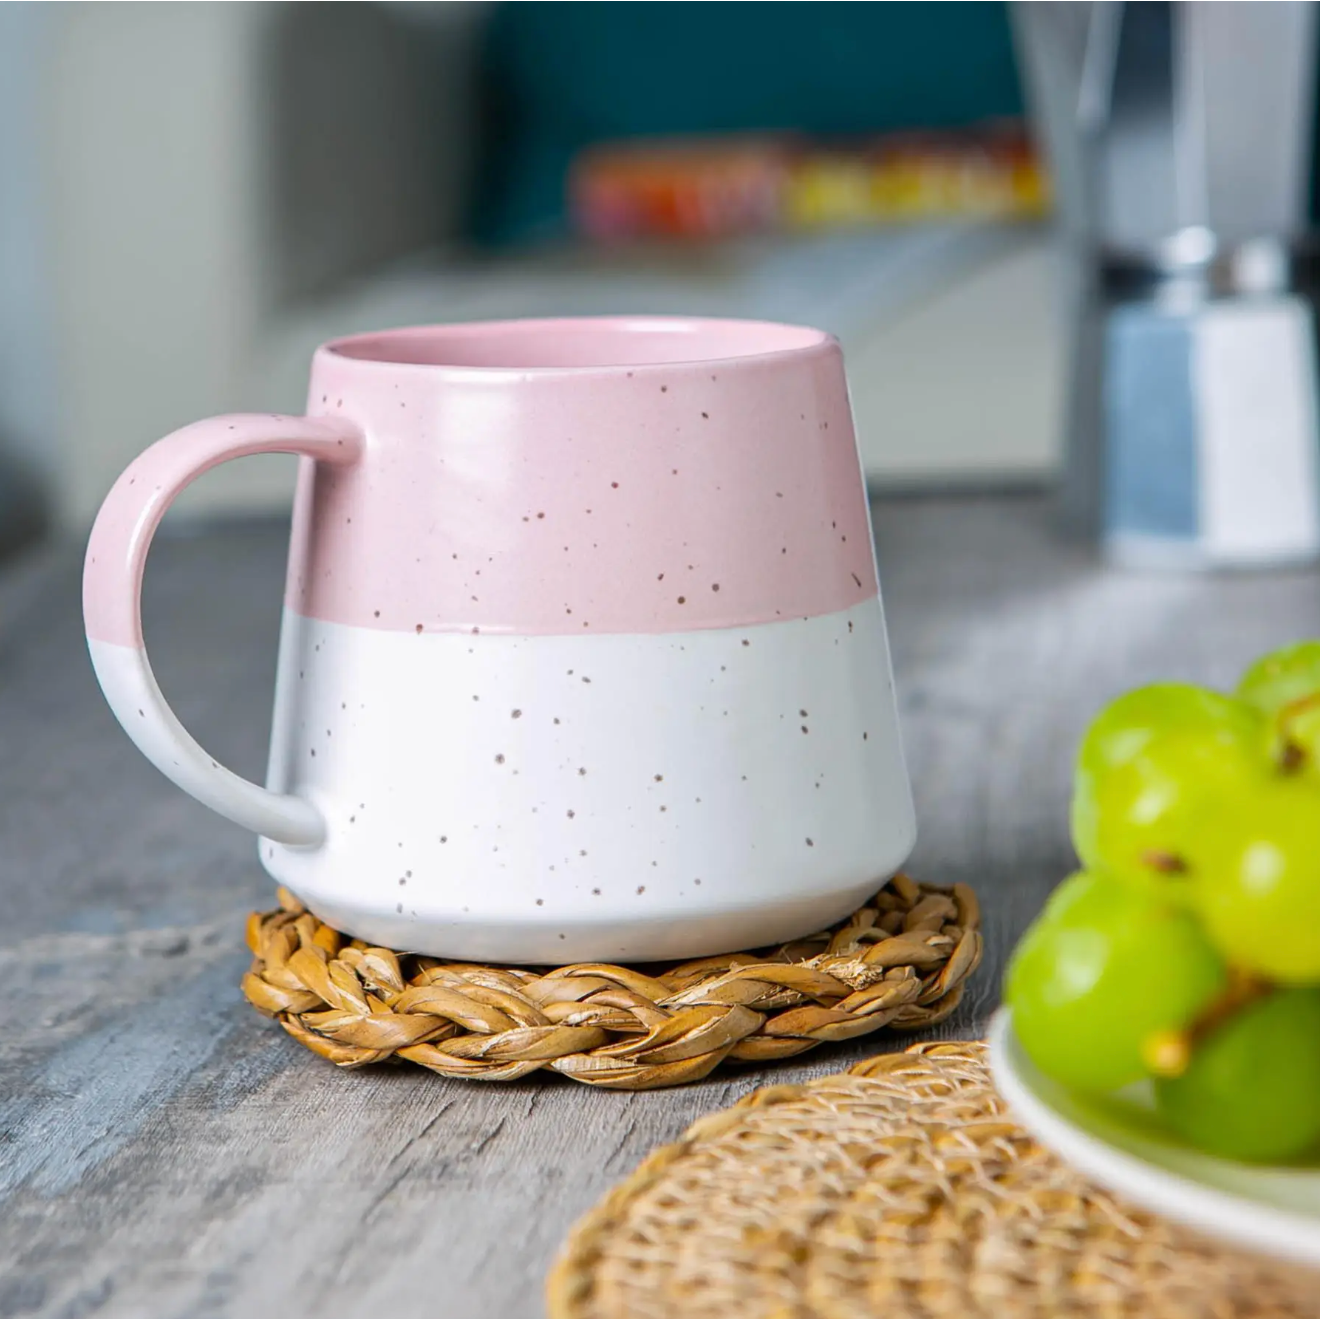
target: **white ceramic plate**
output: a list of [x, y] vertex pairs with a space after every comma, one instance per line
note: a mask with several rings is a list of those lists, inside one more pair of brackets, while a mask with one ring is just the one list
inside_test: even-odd
[[990, 1024], [990, 1058], [995, 1084], [1022, 1126], [1047, 1147], [1102, 1186], [1143, 1207], [1247, 1249], [1312, 1265], [1320, 1265], [1320, 1163], [1304, 1167], [1261, 1167], [1228, 1161], [1198, 1152], [1163, 1130], [1155, 1114], [1149, 1086], [1136, 1087], [1110, 1098], [1079, 1097], [1045, 1077], [1032, 1064], [1013, 1035], [1009, 1011], [1001, 1010]]

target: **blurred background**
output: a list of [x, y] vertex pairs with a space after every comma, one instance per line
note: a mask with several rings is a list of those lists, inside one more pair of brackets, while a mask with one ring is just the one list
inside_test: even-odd
[[[11, 547], [43, 530], [82, 534], [117, 472], [148, 443], [185, 422], [226, 410], [302, 411], [309, 354], [319, 341], [343, 333], [406, 323], [531, 315], [649, 311], [760, 317], [824, 325], [844, 338], [867, 471], [878, 486], [1046, 481], [1057, 468], [1063, 360], [1047, 183], [1027, 137], [1009, 13], [1003, 4], [450, 3], [36, 4], [0, 5], [0, 544]], [[212, 472], [182, 499], [176, 520], [279, 510], [291, 498], [292, 460], [259, 457]]]
[[[681, 312], [800, 321], [834, 330], [846, 347], [865, 469], [877, 491], [1067, 482], [1071, 523], [1133, 562], [1276, 562], [1318, 552], [1312, 213], [1315, 39], [1312, 4], [382, 3], [8, 4], [0, 6], [0, 549], [48, 532], [82, 534], [114, 477], [148, 443], [186, 422], [229, 410], [301, 411], [310, 351], [332, 335], [408, 323], [576, 313]], [[172, 521], [272, 512], [289, 503], [293, 460], [262, 458], [224, 466], [185, 495]]]

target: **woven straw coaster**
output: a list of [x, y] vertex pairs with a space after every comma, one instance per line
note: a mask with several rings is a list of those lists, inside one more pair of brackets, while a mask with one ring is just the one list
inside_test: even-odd
[[1037, 1145], [1010, 1120], [991, 1084], [983, 1044], [920, 1045], [806, 1084], [767, 1087], [694, 1124], [677, 1144], [656, 1151], [575, 1227], [550, 1276], [547, 1299], [552, 1317], [1239, 1317], [1314, 1317], [1320, 1304], [1320, 1276], [1225, 1250], [1102, 1193]]
[[725, 1059], [760, 1063], [791, 1057], [820, 1045], [873, 1033], [884, 1027], [914, 1032], [940, 1021], [955, 1009], [981, 954], [980, 916], [974, 894], [965, 884], [946, 889], [919, 884], [900, 873], [867, 904], [835, 928], [768, 951], [722, 955], [646, 971], [604, 964], [581, 964], [546, 971], [454, 963], [367, 946], [322, 924], [288, 891], [280, 890], [280, 909], [250, 916], [246, 935], [255, 959], [242, 984], [247, 999], [309, 1049], [346, 1068], [398, 1057], [450, 1077], [512, 1081], [544, 1067], [590, 1085], [640, 1090], [702, 1079]]

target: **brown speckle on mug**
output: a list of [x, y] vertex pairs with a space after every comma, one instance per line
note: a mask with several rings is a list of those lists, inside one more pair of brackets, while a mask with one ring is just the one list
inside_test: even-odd
[[506, 759], [504, 753], [500, 753], [495, 755], [494, 759], [496, 764], [504, 764]]

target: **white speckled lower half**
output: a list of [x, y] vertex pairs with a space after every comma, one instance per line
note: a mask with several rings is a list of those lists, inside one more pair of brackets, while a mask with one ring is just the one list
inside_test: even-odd
[[281, 646], [269, 786], [311, 800], [326, 819], [327, 841], [312, 849], [261, 841], [262, 863], [327, 922], [375, 943], [445, 956], [525, 962], [683, 957], [770, 942], [813, 930], [845, 914], [903, 862], [915, 839], [914, 817], [900, 743], [881, 608], [874, 599], [840, 613], [752, 627], [651, 635], [554, 636], [407, 634], [324, 623], [286, 611]]

